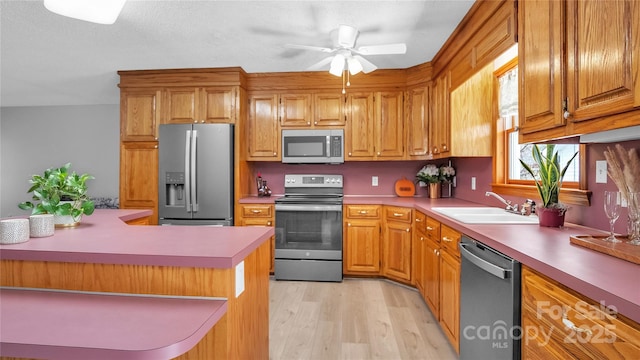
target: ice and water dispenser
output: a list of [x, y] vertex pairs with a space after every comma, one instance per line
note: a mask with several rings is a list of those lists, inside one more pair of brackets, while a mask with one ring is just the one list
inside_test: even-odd
[[166, 172], [165, 175], [166, 206], [185, 206], [186, 195], [184, 189], [185, 191], [185, 176], [184, 172]]

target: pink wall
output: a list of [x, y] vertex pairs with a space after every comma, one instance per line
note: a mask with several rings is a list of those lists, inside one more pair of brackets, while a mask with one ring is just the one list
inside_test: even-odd
[[[258, 162], [253, 164], [256, 172], [260, 171], [275, 196], [284, 194], [284, 174], [290, 173], [311, 174], [340, 174], [344, 175], [345, 195], [371, 195], [376, 196], [395, 195], [394, 189], [395, 181], [403, 177], [413, 181], [416, 173], [427, 163], [444, 164], [446, 160], [438, 161], [400, 161], [378, 162], [350, 162], [338, 165], [295, 165], [270, 162]], [[457, 172], [456, 187], [453, 192], [454, 197], [490, 206], [501, 206], [497, 199], [485, 197], [485, 192], [491, 190], [492, 174], [492, 158], [488, 157], [478, 158], [452, 158], [452, 163]], [[595, 184], [595, 161], [604, 159], [604, 150], [614, 144], [588, 144], [587, 149], [587, 162], [588, 188], [592, 191], [591, 206], [586, 207], [574, 205], [569, 208], [566, 221], [608, 231], [608, 220], [603, 212], [603, 191], [608, 190], [617, 190], [615, 185], [608, 177], [606, 184]], [[616, 232], [626, 233], [626, 207], [616, 225]], [[626, 149], [635, 148], [640, 152], [640, 139], [621, 143]], [[505, 198], [520, 204], [527, 199], [523, 198], [505, 196]], [[379, 187], [371, 186], [371, 176], [378, 176]], [[417, 196], [426, 196], [426, 191], [416, 185]], [[476, 177], [476, 190], [471, 190], [471, 177]]]

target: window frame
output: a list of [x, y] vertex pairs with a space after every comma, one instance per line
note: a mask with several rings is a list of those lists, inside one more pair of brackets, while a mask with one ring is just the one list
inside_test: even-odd
[[[505, 129], [505, 124], [500, 116], [497, 99], [499, 98], [499, 77], [506, 73], [518, 65], [518, 59], [516, 57], [495, 70], [493, 74], [494, 78], [493, 83], [494, 99], [493, 114], [495, 134], [493, 164], [493, 181], [491, 185], [492, 191], [502, 195], [523, 197], [524, 198], [539, 199], [539, 195], [534, 183], [532, 180], [510, 180], [508, 173], [508, 149], [509, 133], [516, 131], [518, 129]], [[586, 170], [587, 166], [586, 156], [587, 158], [586, 144], [579, 144], [579, 182], [564, 182], [560, 192], [560, 201], [566, 204], [585, 206], [590, 206], [590, 201], [591, 191], [588, 190], [587, 174]], [[559, 141], [558, 143], [567, 143], [567, 141]]]

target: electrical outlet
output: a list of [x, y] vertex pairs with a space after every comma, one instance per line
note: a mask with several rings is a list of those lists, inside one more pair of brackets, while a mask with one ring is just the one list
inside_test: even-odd
[[376, 187], [377, 185], [378, 187], [378, 176], [372, 176], [372, 186]]
[[601, 161], [596, 161], [596, 173], [595, 182], [598, 183], [607, 183], [607, 161], [605, 160], [599, 160]]
[[471, 177], [471, 190], [476, 190], [476, 177]]

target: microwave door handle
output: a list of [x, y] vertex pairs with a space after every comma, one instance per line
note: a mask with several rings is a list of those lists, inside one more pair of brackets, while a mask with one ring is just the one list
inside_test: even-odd
[[186, 130], [185, 132], [186, 136], [185, 140], [184, 163], [185, 185], [186, 210], [189, 214], [191, 211], [191, 188], [190, 183], [191, 179], [190, 168], [190, 160], [191, 138], [191, 130]]
[[197, 182], [197, 130], [193, 130], [191, 148], [191, 158], [190, 156], [191, 164], [191, 183], [192, 193], [191, 191], [192, 197], [192, 212], [198, 212], [199, 204], [198, 205]]
[[326, 156], [328, 159], [331, 155], [331, 137], [332, 136], [328, 135], [326, 137]]

